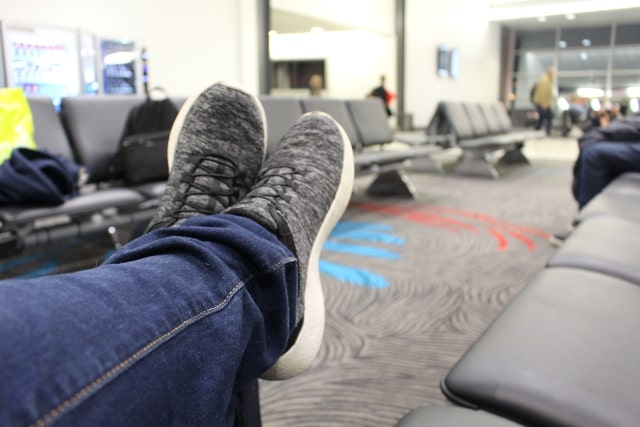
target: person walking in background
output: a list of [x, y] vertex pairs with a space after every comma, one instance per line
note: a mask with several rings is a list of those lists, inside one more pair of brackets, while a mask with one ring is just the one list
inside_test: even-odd
[[544, 123], [547, 136], [551, 136], [551, 130], [553, 118], [553, 113], [552, 108], [554, 97], [554, 80], [556, 72], [555, 67], [550, 67], [538, 80], [534, 89], [532, 99], [538, 113], [538, 119], [534, 129], [541, 130]]
[[388, 116], [392, 116], [392, 112], [390, 108], [390, 103], [395, 95], [387, 90], [385, 86], [386, 82], [386, 76], [381, 74], [380, 81], [380, 85], [376, 87], [370, 92], [369, 96], [376, 97], [380, 98], [383, 102]]

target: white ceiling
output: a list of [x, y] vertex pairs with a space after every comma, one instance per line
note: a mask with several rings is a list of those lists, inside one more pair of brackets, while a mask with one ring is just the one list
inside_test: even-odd
[[[637, 6], [629, 8], [612, 10], [602, 10], [595, 12], [581, 13], [575, 13], [586, 2], [593, 8], [594, 1], [587, 2], [578, 0], [567, 0], [560, 2], [553, 0], [489, 0], [492, 11], [500, 10], [504, 12], [507, 9], [514, 11], [520, 10], [524, 15], [530, 6], [536, 6], [536, 10], [549, 10], [552, 4], [555, 8], [563, 3], [566, 7], [561, 10], [574, 11], [575, 19], [570, 21], [563, 15], [547, 16], [545, 22], [539, 22], [536, 15], [499, 20], [502, 24], [510, 27], [527, 29], [544, 28], [562, 26], [591, 26], [601, 24], [640, 22], [640, 2], [636, 1]], [[312, 16], [298, 14], [272, 8], [271, 13], [271, 28], [281, 34], [307, 32], [313, 27], [320, 27], [327, 31], [334, 31], [358, 29], [357, 27], [331, 21], [318, 19]], [[601, 2], [600, 8], [605, 9], [609, 7], [619, 7], [622, 0], [606, 0]]]
[[640, 7], [621, 10], [615, 10], [584, 13], [575, 13], [575, 20], [568, 20], [565, 15], [546, 16], [546, 22], [539, 22], [538, 17], [514, 18], [498, 21], [506, 26], [525, 29], [546, 28], [562, 26], [562, 27], [577, 26], [593, 26], [601, 24], [624, 23], [640, 23]]

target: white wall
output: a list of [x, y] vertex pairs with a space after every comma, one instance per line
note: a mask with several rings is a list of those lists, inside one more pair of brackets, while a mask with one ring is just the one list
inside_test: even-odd
[[255, 0], [192, 0], [170, 1], [142, 0], [110, 0], [106, 2], [87, 0], [67, 0], [53, 3], [48, 0], [3, 1], [1, 20], [11, 24], [32, 24], [84, 30], [106, 38], [133, 38], [139, 48], [146, 47], [149, 57], [149, 68], [150, 86], [158, 85], [164, 87], [171, 95], [184, 95], [192, 93], [217, 80], [238, 82], [253, 91], [258, 91], [257, 18], [257, 4]]
[[[385, 74], [388, 88], [395, 92], [397, 79], [395, 23], [395, 0], [270, 0], [272, 8], [329, 21], [342, 23], [360, 30], [313, 33], [285, 34], [270, 37], [270, 55], [272, 60], [325, 59], [325, 87], [324, 96], [336, 98], [362, 98], [379, 84], [381, 75]], [[308, 95], [308, 91], [284, 91], [278, 90], [273, 93], [282, 93]]]
[[[498, 99], [500, 84], [500, 26], [488, 24], [489, 0], [451, 0], [444, 2], [417, 0], [406, 0], [405, 42], [405, 112], [413, 114], [415, 127], [425, 127], [439, 100], [460, 100], [485, 101]], [[298, 35], [271, 41], [271, 54], [273, 59], [326, 57], [328, 65], [328, 96], [337, 97], [361, 96], [369, 90], [383, 72], [388, 75], [387, 88], [397, 92], [396, 57], [393, 15], [395, 11], [394, 0], [351, 0], [347, 2], [340, 0], [271, 0], [272, 7], [300, 14], [314, 14], [320, 18], [370, 29], [369, 42], [358, 41], [347, 32], [327, 33], [324, 40]], [[439, 43], [460, 51], [460, 76], [455, 79], [437, 77], [436, 71], [436, 53]], [[378, 45], [382, 51], [366, 47]], [[376, 31], [378, 40], [373, 36]]]
[[[39, 24], [83, 29], [106, 37], [130, 37], [149, 51], [150, 85], [164, 86], [170, 94], [181, 95], [191, 93], [216, 80], [236, 81], [257, 93], [258, 87], [257, 0], [188, 0], [164, 2], [152, 0], [111, 0], [107, 3], [88, 0], [67, 0], [53, 4], [47, 0], [4, 1], [1, 19], [11, 23]], [[424, 127], [439, 100], [495, 100], [499, 95], [500, 47], [499, 28], [488, 24], [488, 0], [450, 0], [446, 2], [407, 0], [406, 18], [405, 111], [414, 115], [414, 126]], [[340, 97], [362, 96], [378, 82], [380, 73], [388, 74], [388, 89], [396, 91], [395, 41], [390, 33], [393, 26], [393, 0], [304, 0], [272, 0], [273, 4], [286, 3], [313, 8], [325, 19], [355, 19], [361, 26], [372, 28], [372, 32], [366, 32], [339, 40], [336, 34], [327, 33], [323, 50], [329, 64], [327, 82], [331, 96]], [[441, 43], [460, 49], [461, 73], [457, 80], [436, 77], [436, 48]], [[379, 56], [359, 37], [378, 41], [381, 51]], [[317, 57], [316, 53], [308, 51], [308, 55]]]
[[[444, 100], [486, 101], [498, 99], [500, 83], [500, 33], [499, 26], [488, 23], [489, 6], [487, 1], [475, 0], [449, 0], [445, 2], [435, 2], [420, 0], [406, 0], [405, 77], [405, 111], [414, 115], [413, 123], [415, 127], [425, 127], [439, 101]], [[460, 76], [456, 79], [438, 77], [436, 73], [437, 55], [437, 47], [440, 43], [452, 48], [457, 48], [460, 53]]]

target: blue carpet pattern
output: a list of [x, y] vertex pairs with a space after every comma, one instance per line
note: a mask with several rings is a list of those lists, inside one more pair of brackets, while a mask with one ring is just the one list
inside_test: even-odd
[[[417, 199], [371, 198], [356, 192], [347, 211], [326, 242], [320, 263], [327, 314], [323, 346], [312, 368], [295, 378], [281, 382], [260, 381], [263, 427], [332, 427], [393, 426], [405, 413], [421, 405], [449, 405], [439, 388], [440, 382], [455, 362], [528, 281], [542, 268], [555, 249], [546, 241], [550, 234], [564, 232], [576, 213], [576, 206], [570, 194], [571, 163], [546, 161], [515, 169], [497, 180], [457, 176], [450, 174], [408, 174], [419, 193]], [[29, 251], [16, 258], [0, 260], [0, 277], [29, 277], [92, 267], [102, 261], [114, 249], [105, 235], [90, 241], [73, 241]], [[369, 177], [358, 178], [358, 188], [366, 188]]]

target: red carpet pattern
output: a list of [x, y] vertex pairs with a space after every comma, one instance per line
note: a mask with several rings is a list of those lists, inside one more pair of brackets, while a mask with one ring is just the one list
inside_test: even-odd
[[[260, 382], [263, 427], [366, 426], [393, 426], [405, 413], [419, 406], [449, 404], [439, 389], [439, 383], [451, 367], [524, 285], [541, 269], [554, 250], [547, 240], [551, 234], [564, 231], [577, 211], [570, 195], [570, 163], [546, 163], [517, 169], [497, 180], [441, 175], [409, 175], [421, 194], [417, 200], [397, 199], [373, 199], [356, 194], [342, 221], [384, 225], [405, 243], [392, 249], [400, 255], [396, 260], [323, 251], [323, 259], [359, 267], [384, 277], [390, 284], [383, 288], [357, 286], [323, 274], [327, 313], [327, 322], [323, 347], [313, 367], [304, 374], [284, 382]], [[383, 243], [369, 243], [380, 248], [389, 248]]]

